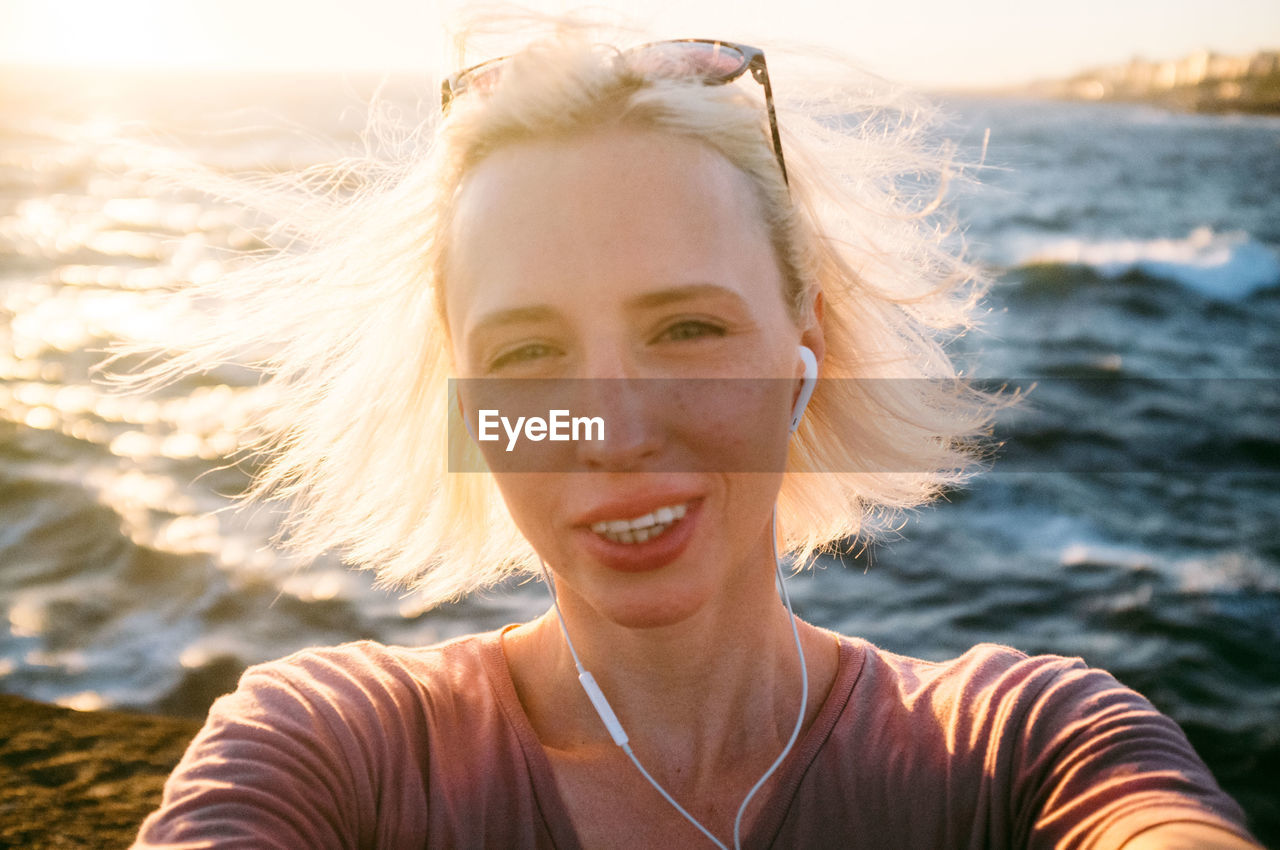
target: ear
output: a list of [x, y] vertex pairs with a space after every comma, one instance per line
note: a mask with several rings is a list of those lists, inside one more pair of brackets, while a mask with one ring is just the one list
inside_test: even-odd
[[821, 321], [823, 305], [821, 292], [818, 291], [808, 312], [807, 321], [802, 331], [799, 349], [799, 364], [801, 381], [792, 400], [793, 406], [789, 429], [791, 433], [796, 433], [812, 395], [825, 351], [825, 344]]
[[818, 374], [818, 363], [816, 357], [812, 351], [804, 345], [799, 345], [796, 350], [803, 365], [804, 372], [801, 384], [794, 400], [790, 424], [790, 432], [794, 433], [798, 428], [816, 385]]
[[802, 331], [800, 343], [811, 350], [821, 367], [825, 354], [825, 338], [823, 330], [823, 316], [825, 303], [820, 289], [815, 295], [812, 304], [808, 310], [806, 316], [801, 317], [801, 325]]

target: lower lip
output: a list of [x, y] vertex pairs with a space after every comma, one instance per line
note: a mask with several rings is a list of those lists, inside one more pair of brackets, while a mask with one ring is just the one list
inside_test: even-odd
[[685, 516], [657, 537], [643, 542], [628, 544], [611, 541], [584, 527], [577, 532], [583, 536], [583, 544], [590, 554], [606, 567], [620, 572], [635, 573], [652, 571], [664, 567], [678, 558], [691, 541], [695, 525], [700, 513], [701, 499], [690, 502]]

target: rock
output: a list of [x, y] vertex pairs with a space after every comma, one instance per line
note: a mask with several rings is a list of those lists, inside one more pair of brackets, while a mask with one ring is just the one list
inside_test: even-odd
[[196, 721], [111, 711], [81, 712], [35, 702], [22, 697], [0, 694], [0, 848], [88, 848], [127, 847], [132, 841], [142, 820], [159, 805], [164, 782], [202, 723]]

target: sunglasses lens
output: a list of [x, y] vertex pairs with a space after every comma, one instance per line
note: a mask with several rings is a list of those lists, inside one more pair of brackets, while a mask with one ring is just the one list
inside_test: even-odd
[[728, 82], [740, 74], [747, 66], [747, 59], [743, 52], [730, 45], [716, 42], [688, 41], [671, 41], [651, 44], [640, 47], [628, 53], [628, 63], [635, 72], [645, 75], [681, 77], [701, 77], [711, 82]]
[[503, 58], [489, 61], [474, 67], [457, 76], [452, 82], [452, 90], [455, 97], [463, 92], [485, 94], [489, 93], [498, 83], [506, 60]]
[[[640, 46], [625, 53], [626, 62], [632, 71], [641, 75], [680, 78], [695, 78], [714, 84], [727, 83], [735, 79], [745, 71], [750, 61], [745, 52], [737, 47], [723, 42], [693, 40], [658, 42]], [[509, 58], [503, 57], [486, 62], [459, 73], [449, 80], [445, 90], [443, 102], [446, 106], [454, 98], [464, 93], [486, 94], [496, 88]]]

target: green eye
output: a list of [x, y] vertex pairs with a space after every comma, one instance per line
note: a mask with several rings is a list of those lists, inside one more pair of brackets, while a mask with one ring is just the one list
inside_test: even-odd
[[672, 341], [685, 341], [709, 336], [716, 337], [721, 337], [725, 335], [725, 329], [718, 325], [705, 321], [697, 320], [685, 320], [677, 323], [669, 327], [660, 334], [659, 338]]

